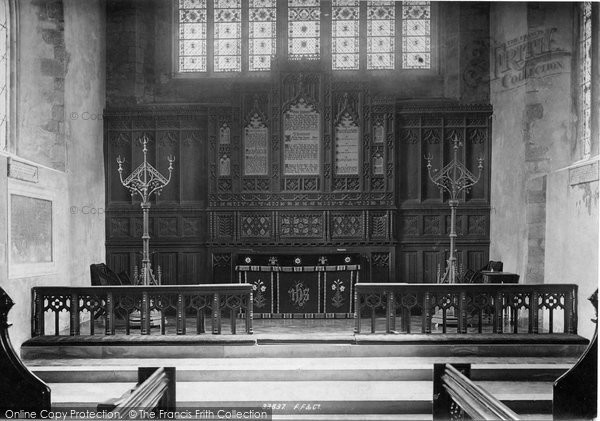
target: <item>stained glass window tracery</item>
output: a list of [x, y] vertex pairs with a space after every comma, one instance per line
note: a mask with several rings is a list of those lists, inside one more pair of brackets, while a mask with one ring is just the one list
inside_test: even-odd
[[[178, 71], [183, 73], [190, 72], [246, 72], [267, 71], [271, 69], [271, 62], [277, 51], [277, 14], [287, 10], [288, 59], [319, 59], [321, 47], [321, 5], [319, 0], [287, 0], [287, 8], [276, 0], [178, 0], [179, 29], [178, 34]], [[323, 35], [331, 37], [332, 70], [358, 70], [366, 66], [367, 70], [392, 70], [398, 66], [404, 69], [430, 69], [432, 65], [431, 50], [431, 6], [429, 1], [361, 0], [331, 0], [331, 32]], [[396, 13], [400, 14], [400, 22], [396, 23]], [[360, 39], [366, 36], [366, 42]]]
[[207, 23], [207, 11], [206, 0], [179, 0], [179, 72], [202, 72], [206, 71]]
[[259, 71], [270, 70], [271, 66], [271, 58], [276, 54], [276, 19], [277, 15], [276, 4], [276, 0], [250, 0], [249, 9], [249, 71]]
[[333, 70], [355, 70], [359, 69], [359, 32], [360, 10], [359, 0], [333, 0], [332, 7], [332, 66]]
[[383, 1], [369, 0], [367, 3], [367, 69], [371, 70], [380, 69], [394, 69], [395, 53], [395, 1]]
[[215, 0], [214, 7], [214, 72], [220, 72], [241, 71], [241, 0]]
[[293, 60], [300, 59], [318, 59], [320, 56], [320, 5], [318, 0], [288, 0], [288, 58]]
[[589, 158], [591, 154], [591, 136], [592, 94], [591, 90], [592, 70], [592, 2], [583, 2], [581, 6], [581, 23], [580, 46], [580, 90], [581, 100], [580, 111], [581, 117], [580, 128], [581, 134], [580, 138], [583, 158]]
[[430, 1], [404, 1], [402, 7], [402, 68], [407, 69], [429, 69], [431, 66], [431, 47], [430, 42], [431, 34]]

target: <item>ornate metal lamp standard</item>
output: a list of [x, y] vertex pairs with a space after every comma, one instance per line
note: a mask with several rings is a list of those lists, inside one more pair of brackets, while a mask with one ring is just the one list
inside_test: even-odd
[[[149, 244], [150, 237], [149, 232], [149, 216], [150, 203], [149, 199], [152, 194], [160, 195], [161, 191], [170, 181], [173, 168], [174, 157], [170, 155], [167, 158], [169, 165], [168, 169], [169, 173], [168, 178], [164, 177], [160, 172], [147, 162], [147, 151], [148, 137], [144, 134], [139, 140], [143, 147], [143, 161], [124, 181], [122, 164], [126, 161], [120, 156], [117, 157], [118, 168], [121, 184], [131, 192], [132, 197], [137, 193], [141, 198], [141, 206], [143, 214], [143, 233], [142, 237], [143, 247], [141, 272], [138, 277], [134, 273], [134, 283], [145, 285], [156, 284], [160, 284], [160, 272], [158, 283], [152, 272], [150, 259]], [[137, 273], [137, 265], [135, 269]]]
[[456, 210], [458, 206], [460, 193], [464, 191], [468, 192], [472, 186], [476, 184], [480, 179], [483, 167], [483, 158], [478, 158], [478, 168], [479, 172], [477, 176], [470, 172], [463, 163], [458, 160], [458, 150], [461, 143], [456, 135], [452, 140], [453, 146], [453, 159], [441, 170], [431, 170], [431, 162], [433, 158], [431, 154], [424, 157], [427, 161], [427, 167], [430, 180], [439, 188], [442, 194], [445, 190], [450, 197], [448, 202], [451, 210], [450, 232], [449, 236], [450, 240], [450, 252], [445, 272], [441, 280], [437, 280], [441, 283], [456, 283], [457, 271], [455, 240], [457, 236], [455, 227], [456, 217]]

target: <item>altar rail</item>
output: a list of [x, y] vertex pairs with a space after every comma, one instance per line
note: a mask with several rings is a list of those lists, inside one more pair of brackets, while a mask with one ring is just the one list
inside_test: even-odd
[[[394, 283], [358, 283], [355, 287], [355, 333], [361, 333], [361, 321], [363, 313], [370, 314], [371, 333], [376, 333], [378, 315], [385, 317], [385, 333], [396, 332], [396, 320], [400, 319], [402, 332], [411, 333], [412, 325], [419, 324], [421, 333], [432, 333], [432, 324], [440, 324], [442, 333], [446, 333], [450, 325], [456, 325], [456, 333], [483, 333], [487, 326], [494, 333], [524, 333], [525, 327], [528, 333], [535, 334], [545, 332], [554, 333], [555, 313], [562, 312], [563, 320], [563, 333], [577, 334], [577, 284], [544, 284], [540, 285], [512, 284], [416, 284]], [[486, 319], [490, 321], [491, 327], [485, 324]], [[547, 329], [541, 327], [547, 324]]]
[[193, 324], [196, 334], [205, 333], [204, 319], [205, 313], [210, 312], [212, 320], [212, 334], [221, 334], [221, 320], [223, 311], [229, 312], [231, 334], [237, 334], [236, 323], [240, 315], [244, 317], [245, 333], [252, 334], [253, 291], [251, 284], [203, 284], [205, 285], [133, 286], [68, 287], [32, 287], [32, 337], [45, 335], [46, 313], [53, 315], [54, 335], [59, 335], [61, 330], [61, 313], [69, 313], [69, 335], [76, 336], [81, 334], [82, 316], [85, 312], [89, 318], [89, 334], [94, 336], [98, 318], [103, 327], [105, 335], [114, 335], [118, 330], [130, 335], [132, 327], [139, 328], [142, 335], [149, 335], [153, 326], [158, 326], [161, 335], [167, 334], [167, 324], [175, 320], [174, 330], [169, 328], [178, 335], [186, 335], [188, 321]]

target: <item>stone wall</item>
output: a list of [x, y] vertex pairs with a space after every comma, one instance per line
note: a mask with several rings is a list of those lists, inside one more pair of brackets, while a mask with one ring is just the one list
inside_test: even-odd
[[15, 112], [10, 115], [16, 129], [10, 135], [8, 155], [13, 159], [26, 162], [38, 168], [38, 183], [33, 183], [6, 177], [7, 156], [0, 155], [0, 219], [9, 222], [9, 194], [16, 194], [47, 198], [52, 201], [53, 248], [51, 265], [40, 272], [35, 265], [29, 265], [16, 272], [10, 262], [10, 240], [8, 236], [8, 223], [0, 223], [0, 238], [7, 238], [9, 243], [0, 242], [0, 279], [2, 285], [16, 303], [9, 317], [14, 326], [9, 330], [15, 348], [30, 337], [30, 313], [31, 287], [43, 285], [89, 285], [89, 263], [104, 261], [104, 180], [102, 138], [103, 134], [102, 113], [105, 101], [105, 5], [102, 0], [80, 1], [25, 0], [16, 2], [19, 27], [13, 28], [18, 44], [18, 61], [15, 68], [16, 83], [11, 92], [15, 102]]
[[[576, 78], [573, 70], [575, 5], [566, 3], [504, 3], [491, 6], [491, 98], [494, 114], [491, 203], [492, 201], [490, 259], [504, 261], [504, 270], [521, 274], [521, 283], [576, 283], [580, 285], [580, 332], [591, 337], [592, 328], [588, 316], [594, 311], [585, 299], [596, 287], [598, 276], [598, 192], [597, 179], [580, 187], [569, 186], [568, 167], [581, 159], [577, 139]], [[586, 207], [581, 205], [585, 195], [588, 199]]]

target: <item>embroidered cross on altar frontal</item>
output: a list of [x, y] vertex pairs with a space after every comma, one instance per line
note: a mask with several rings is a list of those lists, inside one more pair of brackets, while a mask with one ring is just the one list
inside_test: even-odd
[[283, 256], [271, 255], [240, 255], [236, 269], [239, 282], [253, 284], [254, 318], [353, 318], [353, 296], [354, 286], [359, 280], [360, 256], [353, 254], [342, 255], [305, 255], [297, 256], [287, 255]]

